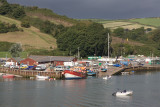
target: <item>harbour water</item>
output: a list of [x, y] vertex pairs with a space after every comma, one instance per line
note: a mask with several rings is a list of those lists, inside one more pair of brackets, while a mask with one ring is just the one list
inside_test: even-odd
[[[137, 73], [133, 75], [121, 76], [112, 76], [112, 78], [108, 80], [103, 80], [101, 76], [101, 78], [92, 77], [88, 77], [88, 79], [74, 80], [61, 80], [49, 81], [27, 80], [5, 80], [1, 78], [0, 79], [0, 107], [159, 107], [160, 105], [159, 98], [160, 100], [160, 71], [154, 71], [156, 72], [151, 71], [153, 72], [143, 72]], [[118, 90], [116, 89], [120, 89], [122, 90], [127, 89], [133, 90], [133, 96], [119, 97], [112, 96], [113, 91], [114, 92]]]

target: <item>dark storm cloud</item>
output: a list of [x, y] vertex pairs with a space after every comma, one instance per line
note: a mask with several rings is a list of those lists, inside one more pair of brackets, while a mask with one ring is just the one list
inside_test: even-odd
[[81, 18], [85, 19], [86, 18], [92, 18], [111, 19], [122, 19], [133, 18], [152, 17], [159, 17], [160, 5], [159, 7], [160, 1], [160, 0], [8, 0], [8, 2], [13, 3], [18, 3], [24, 5], [37, 6], [43, 8], [47, 8], [51, 9], [58, 14], [65, 15], [72, 18]]

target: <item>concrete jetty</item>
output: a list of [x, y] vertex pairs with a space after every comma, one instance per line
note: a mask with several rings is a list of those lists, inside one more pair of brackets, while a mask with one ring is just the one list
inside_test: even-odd
[[109, 76], [114, 75], [121, 75], [121, 72], [127, 72], [131, 73], [133, 71], [149, 71], [156, 70], [160, 70], [160, 65], [147, 65], [145, 66], [137, 66], [123, 67], [117, 67], [109, 66], [109, 68], [107, 72], [100, 72], [99, 75], [101, 77], [108, 75], [111, 75]]
[[108, 66], [107, 72], [99, 72], [99, 76], [102, 77], [108, 75], [110, 76], [115, 74], [124, 70], [125, 68], [116, 67], [110, 66], [109, 68]]

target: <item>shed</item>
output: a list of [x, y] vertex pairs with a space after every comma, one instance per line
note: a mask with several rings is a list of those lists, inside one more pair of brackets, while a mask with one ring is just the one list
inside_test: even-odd
[[30, 56], [29, 57], [22, 61], [21, 62], [21, 63], [29, 65], [27, 64], [31, 65], [40, 64], [44, 64], [51, 63], [55, 66], [62, 65], [64, 65], [64, 62], [72, 62], [70, 61], [74, 62], [78, 60], [74, 57], [60, 56], [44, 56], [36, 55], [32, 55]]
[[20, 60], [20, 64], [25, 64], [30, 66], [37, 65], [38, 65], [38, 62], [35, 60], [31, 58], [27, 58], [25, 59], [21, 61]]

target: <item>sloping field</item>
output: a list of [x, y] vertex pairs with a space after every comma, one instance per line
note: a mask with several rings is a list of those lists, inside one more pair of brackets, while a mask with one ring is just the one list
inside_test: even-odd
[[139, 42], [133, 41], [129, 39], [128, 40], [117, 37], [112, 36], [112, 42], [111, 43], [112, 45], [117, 44], [123, 43], [124, 44], [128, 44], [133, 46], [137, 45], [135, 46], [143, 46], [144, 44]]
[[57, 47], [56, 43], [56, 39], [55, 39], [51, 36], [40, 32], [39, 29], [38, 29], [34, 27], [27, 28], [23, 28], [20, 26], [20, 22], [16, 20], [6, 17], [0, 15], [0, 21], [13, 24], [16, 24], [18, 27], [23, 29], [23, 32], [19, 31], [20, 32], [12, 32], [0, 34], [0, 41], [4, 41], [16, 43], [21, 43], [24, 48], [29, 48], [46, 49], [50, 49], [50, 47], [55, 48]]
[[131, 29], [129, 30], [139, 28], [141, 27], [144, 27], [146, 30], [146, 28], [150, 28], [155, 29], [155, 27], [153, 27], [145, 25], [140, 24], [133, 22], [119, 21], [113, 21], [111, 22], [105, 23], [102, 25], [106, 28], [115, 29], [121, 27], [125, 29]]
[[44, 8], [39, 9], [41, 8], [37, 8], [31, 7], [33, 8], [29, 7], [31, 8], [27, 7], [29, 8], [25, 8], [25, 11], [28, 17], [29, 16], [35, 18], [40, 18], [42, 20], [48, 20], [56, 24], [62, 24], [62, 25], [67, 27], [72, 26], [73, 26], [76, 21], [76, 20], [69, 18], [68, 17], [59, 15], [55, 13], [48, 9], [42, 9]]
[[148, 25], [156, 27], [160, 27], [160, 18], [159, 17], [157, 18], [147, 18], [135, 19], [131, 19], [128, 21], [132, 22], [136, 22], [140, 24]]
[[54, 18], [50, 16], [46, 16], [40, 13], [33, 13], [29, 12], [31, 13], [27, 13], [28, 16], [36, 18], [39, 18], [43, 20], [49, 20], [54, 23], [57, 24], [61, 24], [68, 27], [69, 26], [73, 26], [73, 24], [63, 20], [61, 20], [58, 18]]

